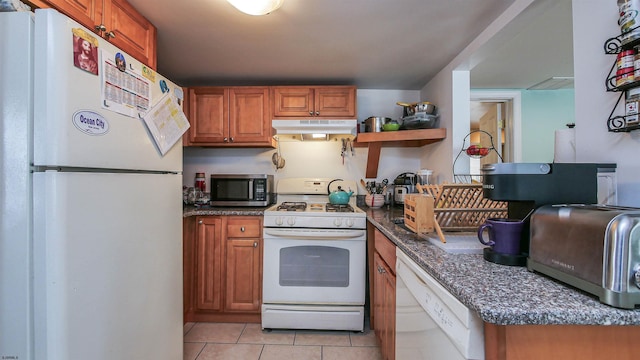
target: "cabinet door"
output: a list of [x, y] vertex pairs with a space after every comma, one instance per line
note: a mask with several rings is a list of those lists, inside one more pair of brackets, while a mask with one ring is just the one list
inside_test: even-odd
[[229, 93], [227, 89], [215, 87], [193, 87], [188, 89], [188, 97], [189, 105], [188, 109], [190, 125], [189, 134], [190, 143], [199, 145], [224, 143], [228, 136], [228, 122], [229, 112], [228, 108], [229, 100]]
[[373, 274], [372, 274], [374, 286], [373, 293], [373, 298], [371, 302], [372, 311], [376, 320], [375, 323], [375, 333], [382, 346], [383, 342], [383, 337], [385, 324], [385, 320], [383, 311], [385, 298], [384, 293], [385, 286], [384, 277], [381, 272], [384, 267], [384, 263], [379, 254], [375, 251], [373, 258]]
[[156, 36], [157, 32], [155, 26], [143, 16], [125, 0], [104, 0], [104, 10], [103, 17], [107, 34], [112, 32], [114, 37], [105, 36], [110, 42], [141, 62], [154, 69], [156, 68]]
[[196, 224], [195, 217], [185, 217], [183, 220], [183, 312], [186, 320], [188, 313], [192, 311], [193, 306], [194, 292], [195, 286], [194, 286], [196, 258], [195, 254], [196, 240]]
[[381, 351], [383, 359], [387, 360], [391, 360], [395, 359], [395, 277], [377, 252], [374, 255], [374, 289], [373, 310], [376, 321], [375, 329], [375, 333], [381, 344]]
[[384, 339], [385, 343], [384, 348], [385, 359], [391, 360], [395, 360], [395, 345], [396, 323], [396, 278], [390, 270], [389, 267], [385, 267], [384, 278], [384, 317]]
[[102, 14], [102, 0], [36, 0], [32, 1], [27, 1], [35, 7], [42, 8], [54, 8], [85, 26], [91, 30], [95, 30], [96, 25], [101, 24]]
[[261, 246], [261, 241], [259, 238], [249, 239], [235, 238], [226, 240], [226, 290], [225, 311], [235, 311], [255, 313], [260, 313], [261, 300], [261, 282], [260, 278], [261, 260], [260, 252]]
[[205, 216], [195, 218], [197, 224], [196, 245], [196, 296], [195, 307], [199, 310], [208, 310], [217, 311], [222, 310], [222, 286], [223, 256], [222, 249], [222, 221], [221, 217]]
[[356, 88], [351, 86], [328, 86], [324, 87], [318, 87], [314, 89], [314, 116], [321, 117], [329, 117], [352, 118], [356, 117]]
[[314, 99], [312, 89], [307, 87], [273, 87], [273, 98], [274, 110], [273, 108], [274, 117], [308, 117], [313, 116], [314, 107], [313, 103]]
[[268, 87], [244, 87], [240, 88], [230, 88], [229, 93], [229, 142], [232, 144], [236, 143], [245, 145], [250, 144], [254, 145], [271, 143], [271, 119], [269, 111], [269, 91]]
[[228, 216], [226, 220], [226, 290], [225, 311], [236, 311], [248, 313], [260, 313], [261, 299], [261, 288], [262, 280], [261, 276], [262, 226], [262, 218], [253, 216]]

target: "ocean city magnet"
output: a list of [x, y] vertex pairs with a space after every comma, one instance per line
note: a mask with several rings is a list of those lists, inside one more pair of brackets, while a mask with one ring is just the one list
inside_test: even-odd
[[81, 110], [74, 113], [72, 121], [75, 127], [82, 132], [89, 135], [96, 136], [100, 136], [106, 134], [109, 130], [109, 124], [106, 118], [99, 114], [95, 112], [87, 110]]

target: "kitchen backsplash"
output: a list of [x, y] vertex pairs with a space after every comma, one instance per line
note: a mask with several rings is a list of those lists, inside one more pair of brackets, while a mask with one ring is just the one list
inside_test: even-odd
[[[349, 151], [342, 161], [341, 152], [341, 142], [337, 141], [319, 142], [281, 141], [281, 154], [285, 161], [285, 168], [277, 170], [272, 162], [272, 154], [278, 150], [272, 149], [254, 149], [184, 148], [183, 179], [183, 186], [193, 186], [196, 172], [205, 172], [207, 180], [212, 173], [260, 173], [273, 174], [276, 179], [292, 177], [313, 177], [334, 178], [375, 180], [364, 178], [365, 174], [368, 152], [367, 148], [359, 147], [354, 148], [354, 156]], [[400, 173], [417, 171], [420, 167], [421, 148], [383, 148], [380, 159], [377, 181], [387, 178], [391, 182]], [[358, 194], [364, 194], [364, 189], [359, 187]]]

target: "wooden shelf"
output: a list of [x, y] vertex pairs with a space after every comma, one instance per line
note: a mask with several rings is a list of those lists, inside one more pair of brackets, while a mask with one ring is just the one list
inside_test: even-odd
[[442, 128], [432, 129], [406, 130], [384, 132], [359, 133], [354, 143], [356, 147], [368, 147], [368, 155], [366, 173], [366, 178], [373, 178], [377, 177], [378, 168], [380, 153], [382, 147], [419, 147], [436, 142], [441, 141], [446, 138], [446, 129]]

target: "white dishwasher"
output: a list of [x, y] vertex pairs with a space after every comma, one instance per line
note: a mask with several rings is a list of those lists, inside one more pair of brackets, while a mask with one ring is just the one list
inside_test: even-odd
[[401, 360], [427, 359], [434, 360], [474, 359], [484, 359], [484, 340], [483, 323], [476, 313], [465, 306], [397, 247], [396, 277], [396, 359]]

